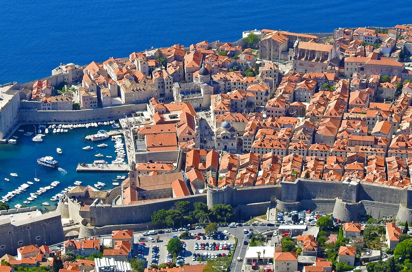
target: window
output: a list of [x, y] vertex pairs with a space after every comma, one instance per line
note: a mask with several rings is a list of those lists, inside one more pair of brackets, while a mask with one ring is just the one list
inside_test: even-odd
[[18, 243], [18, 245], [23, 245], [23, 241], [21, 239]]

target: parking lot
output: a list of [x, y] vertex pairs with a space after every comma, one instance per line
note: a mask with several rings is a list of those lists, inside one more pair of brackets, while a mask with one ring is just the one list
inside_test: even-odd
[[[176, 260], [177, 264], [184, 263], [197, 264], [208, 259], [212, 259], [223, 256], [227, 256], [230, 250], [234, 250], [235, 241], [232, 235], [228, 235], [228, 231], [222, 230], [213, 236], [204, 235], [204, 229], [196, 229], [194, 230], [190, 230], [191, 238], [182, 238], [184, 249], [178, 255]], [[183, 231], [177, 231], [173, 232], [167, 229], [168, 232], [162, 233], [158, 233], [155, 231], [148, 233], [135, 233], [135, 242], [138, 243], [132, 257], [137, 257], [147, 261], [148, 266], [153, 263], [159, 264], [162, 263], [171, 263], [173, 260], [173, 256], [167, 252], [167, 243], [174, 237], [178, 237]]]

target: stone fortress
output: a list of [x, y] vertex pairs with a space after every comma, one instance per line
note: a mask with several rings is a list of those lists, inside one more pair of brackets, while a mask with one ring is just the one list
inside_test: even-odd
[[327, 213], [346, 222], [363, 220], [368, 214], [377, 219], [387, 218], [391, 219], [396, 218], [399, 222], [412, 221], [412, 188], [400, 188], [379, 185], [353, 180], [347, 180], [343, 182], [331, 182], [319, 180], [298, 179], [292, 182], [283, 182], [279, 185], [243, 188], [225, 187], [218, 189], [209, 188], [205, 194], [201, 194], [179, 198], [152, 200], [154, 201], [128, 205], [117, 205], [114, 200], [119, 196], [121, 191], [120, 186], [110, 191], [106, 199], [97, 199], [85, 209], [75, 197], [59, 202], [58, 209], [63, 218], [70, 218], [76, 222], [80, 223], [79, 237], [87, 237], [93, 235], [99, 235], [108, 233], [114, 229], [123, 228], [131, 228], [139, 230], [145, 230], [151, 227], [151, 215], [157, 210], [173, 206], [176, 201], [205, 202], [210, 208], [217, 204], [229, 204], [235, 207], [237, 220], [248, 220], [252, 217], [267, 213], [269, 208], [276, 208], [281, 211], [304, 210], [315, 210], [323, 213]]

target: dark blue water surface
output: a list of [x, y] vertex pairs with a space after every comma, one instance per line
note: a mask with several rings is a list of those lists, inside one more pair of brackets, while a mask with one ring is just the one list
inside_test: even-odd
[[361, 1], [334, 0], [328, 1], [275, 0], [267, 1], [248, 1], [244, 0], [230, 1], [215, 0], [205, 1], [190, 1], [176, 0], [172, 1], [92, 0], [84, 1], [76, 0], [66, 1], [14, 0], [0, 2], [0, 84], [13, 81], [25, 82], [50, 75], [52, 69], [62, 63], [86, 64], [92, 61], [103, 61], [111, 57], [123, 57], [134, 51], [141, 51], [152, 47], [169, 46], [178, 43], [188, 45], [204, 40], [234, 41], [241, 38], [241, 31], [258, 28], [279, 29], [300, 32], [331, 32], [338, 27], [375, 26], [391, 26], [404, 23], [411, 23], [412, 6], [407, 0], [397, 0], [386, 3], [377, 0]]
[[[49, 186], [52, 181], [60, 181], [60, 184], [56, 187], [43, 194], [27, 206], [36, 206], [44, 208], [41, 204], [46, 201], [49, 202], [52, 209], [55, 202], [50, 201], [50, 198], [69, 186], [74, 186], [74, 181], [82, 181], [82, 185], [93, 185], [100, 181], [107, 184], [104, 189], [113, 188], [112, 182], [119, 175], [126, 175], [128, 173], [76, 172], [77, 164], [82, 162], [91, 163], [95, 160], [105, 160], [109, 163], [116, 158], [114, 142], [109, 139], [97, 142], [93, 142], [83, 139], [87, 135], [96, 133], [100, 129], [110, 130], [111, 128], [107, 126], [101, 126], [98, 128], [79, 128], [70, 130], [66, 133], [54, 134], [50, 132], [43, 137], [44, 141], [40, 143], [36, 143], [32, 141], [32, 136], [24, 136], [22, 132], [17, 132], [13, 135], [18, 137], [16, 145], [6, 144], [0, 144], [0, 184], [2, 188], [0, 192], [0, 199], [10, 191], [17, 189], [20, 185], [29, 181], [34, 183], [25, 192], [14, 197], [9, 203], [12, 208], [16, 204], [27, 205], [23, 203], [30, 196], [30, 193], [34, 193], [41, 187]], [[53, 156], [59, 163], [59, 170], [46, 167], [37, 164], [36, 159], [45, 156]], [[34, 127], [31, 125], [20, 127], [24, 130], [34, 132]], [[98, 148], [97, 145], [105, 142], [108, 146], [104, 148]], [[92, 146], [93, 150], [86, 151], [81, 148], [87, 146]], [[100, 158], [93, 156], [98, 153], [105, 155], [105, 157]], [[56, 149], [61, 148], [64, 154], [57, 154]], [[17, 173], [19, 177], [11, 177], [9, 173]], [[34, 182], [35, 177], [39, 178], [41, 182]], [[5, 181], [4, 178], [9, 178], [9, 182]], [[114, 158], [106, 158], [106, 156], [111, 156]]]

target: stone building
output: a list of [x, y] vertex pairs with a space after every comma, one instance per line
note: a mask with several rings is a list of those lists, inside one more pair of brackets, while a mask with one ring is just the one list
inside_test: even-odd
[[[321, 44], [313, 42], [298, 42], [297, 46], [294, 47], [294, 51], [292, 56], [293, 62], [293, 68], [294, 72], [303, 73], [322, 73], [328, 71], [334, 71], [331, 67], [339, 63], [339, 60], [337, 60], [337, 54], [336, 49], [334, 45], [325, 44]], [[331, 63], [335, 60], [335, 64]]]
[[238, 144], [238, 142], [237, 131], [227, 122], [223, 122], [220, 128], [217, 128], [215, 132], [215, 146], [216, 150], [221, 150], [231, 152], [236, 152]]
[[261, 32], [265, 34], [259, 43], [259, 54], [261, 59], [268, 60], [289, 60], [289, 49], [292, 48], [297, 40], [307, 42], [311, 40], [317, 40], [318, 36], [287, 32], [285, 31], [280, 31], [266, 30]]

